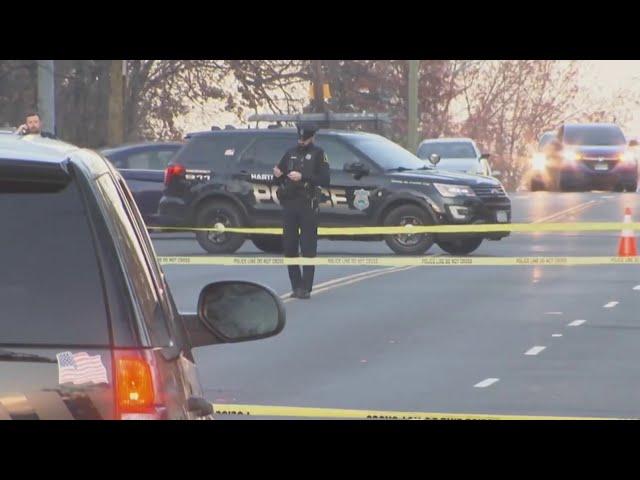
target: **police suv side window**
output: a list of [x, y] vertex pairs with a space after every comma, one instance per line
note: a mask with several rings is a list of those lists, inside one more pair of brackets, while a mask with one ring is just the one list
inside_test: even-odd
[[364, 162], [356, 153], [352, 151], [345, 145], [336, 139], [329, 137], [320, 136], [315, 141], [316, 145], [323, 149], [325, 151], [331, 170], [335, 170], [342, 171], [345, 165], [356, 162]]
[[216, 170], [225, 168], [225, 152], [228, 148], [225, 137], [218, 135], [201, 135], [192, 137], [189, 141], [177, 154], [172, 161], [185, 166], [194, 168]]
[[296, 141], [295, 137], [278, 137], [272, 138], [259, 138], [243, 152], [239, 160], [240, 165], [244, 168], [258, 168], [271, 170], [282, 158], [287, 151], [296, 145]]

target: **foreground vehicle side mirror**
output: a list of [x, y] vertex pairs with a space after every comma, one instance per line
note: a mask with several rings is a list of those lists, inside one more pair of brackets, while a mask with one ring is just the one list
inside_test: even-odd
[[284, 305], [279, 297], [271, 290], [261, 285], [252, 282], [240, 281], [223, 281], [210, 284], [203, 288], [200, 294], [196, 314], [184, 315], [182, 317], [193, 347], [223, 343], [233, 343], [263, 339], [276, 335], [282, 331], [285, 325], [286, 314]]

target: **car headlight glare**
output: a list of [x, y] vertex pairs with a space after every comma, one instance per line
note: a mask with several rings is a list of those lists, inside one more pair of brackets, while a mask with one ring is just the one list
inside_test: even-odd
[[565, 150], [563, 153], [563, 157], [566, 163], [573, 163], [581, 158], [580, 154], [574, 150]]
[[468, 197], [476, 196], [474, 192], [471, 187], [463, 185], [448, 184], [444, 184], [434, 183], [433, 185], [440, 194], [445, 197], [470, 196]]
[[544, 170], [546, 166], [546, 157], [543, 153], [538, 153], [533, 156], [532, 161], [532, 168], [535, 170]]

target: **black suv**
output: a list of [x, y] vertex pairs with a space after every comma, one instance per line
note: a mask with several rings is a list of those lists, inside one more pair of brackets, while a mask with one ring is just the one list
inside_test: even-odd
[[203, 397], [192, 353], [194, 347], [262, 338], [277, 334], [284, 326], [284, 309], [281, 301], [273, 292], [249, 282], [220, 282], [207, 285], [200, 294], [197, 313], [179, 315], [138, 210], [123, 179], [103, 156], [58, 141], [4, 136], [0, 137], [0, 262], [3, 271], [0, 277], [0, 419], [190, 419], [211, 417], [212, 407]]
[[[324, 200], [320, 207], [320, 226], [382, 226], [487, 223], [509, 223], [511, 218], [510, 200], [499, 181], [490, 178], [438, 171], [408, 151], [380, 135], [352, 131], [322, 130], [316, 135], [316, 143], [326, 151], [331, 168], [331, 186], [323, 191]], [[212, 227], [219, 224], [229, 227], [252, 226], [281, 226], [281, 218], [272, 171], [286, 150], [297, 144], [296, 130], [284, 128], [263, 129], [219, 130], [191, 134], [187, 136], [188, 143], [178, 152], [165, 172], [165, 190], [160, 202], [158, 215], [151, 219], [159, 226], [186, 227]], [[435, 243], [450, 254], [467, 254], [477, 249], [484, 238], [495, 240], [508, 236], [508, 231], [482, 234], [390, 235], [364, 238], [358, 235], [355, 240], [384, 240], [395, 253], [408, 255], [423, 254]], [[224, 232], [197, 232], [197, 239], [201, 246], [210, 253], [233, 253], [243, 244], [246, 236]], [[273, 253], [282, 252], [281, 238], [255, 235], [252, 240], [261, 250]]]

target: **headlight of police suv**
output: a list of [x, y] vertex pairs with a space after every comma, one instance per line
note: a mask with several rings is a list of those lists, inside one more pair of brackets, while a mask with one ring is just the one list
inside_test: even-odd
[[454, 197], [463, 196], [471, 197], [476, 196], [474, 191], [468, 186], [462, 185], [448, 184], [444, 184], [434, 183], [433, 185], [440, 194], [444, 197]]

